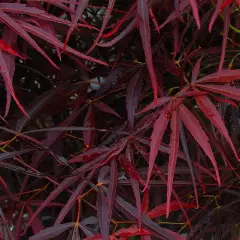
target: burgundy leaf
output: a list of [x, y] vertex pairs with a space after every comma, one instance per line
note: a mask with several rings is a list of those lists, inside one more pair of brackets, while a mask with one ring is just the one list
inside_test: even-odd
[[80, 20], [81, 17], [89, 1], [90, 0], [83, 0], [79, 2], [78, 1], [76, 12], [74, 18], [72, 20], [71, 25], [68, 31], [66, 36], [63, 50], [65, 50], [69, 39], [71, 34], [74, 30], [77, 24], [78, 20]]
[[148, 211], [149, 203], [149, 189], [146, 189], [143, 195], [142, 206], [142, 212], [145, 213]]
[[54, 67], [58, 68], [55, 64], [48, 56], [38, 45], [30, 36], [22, 27], [21, 25], [20, 25], [12, 18], [8, 15], [6, 14], [1, 10], [0, 11], [0, 20], [3, 22], [10, 28], [20, 36], [24, 39], [34, 48], [48, 60]]
[[[22, 31], [26, 32], [25, 31], [25, 30], [42, 39], [54, 45], [55, 46], [57, 46], [62, 49], [64, 48], [64, 44], [57, 39], [58, 38], [53, 38], [49, 33], [38, 27], [31, 24], [26, 23], [22, 21], [21, 20], [19, 27], [20, 25], [21, 29], [26, 29]], [[94, 62], [105, 65], [109, 65], [102, 61], [95, 59], [89, 56], [83, 54], [73, 49], [68, 46], [66, 46], [65, 51], [74, 55], [81, 58]]]
[[230, 23], [230, 19], [232, 8], [229, 8], [228, 6], [224, 8], [224, 29], [223, 34], [222, 47], [221, 56], [220, 60], [219, 67], [218, 71], [220, 72], [222, 69], [224, 62], [226, 50], [228, 38], [229, 28]]
[[99, 148], [94, 148], [87, 151], [81, 154], [76, 156], [69, 160], [68, 159], [68, 163], [83, 162], [87, 162], [93, 159], [98, 157], [102, 154], [110, 150], [111, 149], [106, 148], [102, 148], [98, 147]]
[[103, 33], [105, 28], [106, 28], [108, 21], [111, 15], [111, 13], [114, 7], [115, 1], [116, 0], [109, 0], [108, 5], [106, 9], [106, 12], [104, 13], [102, 26], [98, 35], [93, 44], [90, 48], [87, 53], [88, 54], [93, 50], [99, 41]]
[[41, 231], [37, 234], [29, 238], [29, 240], [47, 240], [51, 238], [53, 238], [59, 235], [63, 232], [67, 230], [72, 227], [74, 227], [74, 222], [69, 222], [71, 223], [66, 223], [62, 224], [47, 228]]
[[239, 80], [240, 78], [240, 70], [222, 70], [222, 71], [207, 75], [200, 79], [195, 82], [196, 83], [211, 83], [209, 82], [216, 83], [229, 83], [235, 80]]
[[197, 118], [182, 104], [179, 108], [180, 117], [184, 124], [196, 141], [198, 143], [209, 158], [214, 168], [217, 179], [219, 185], [221, 185], [221, 183], [218, 169], [216, 161], [210, 145], [209, 142], [209, 140], [206, 134], [203, 130]]
[[197, 84], [194, 86], [200, 87], [198, 88], [203, 88], [203, 89], [211, 92], [220, 94], [230, 98], [235, 99], [239, 101], [240, 101], [240, 89], [232, 86], [226, 85], [211, 85]]
[[193, 69], [192, 73], [192, 77], [191, 82], [195, 82], [196, 81], [200, 71], [200, 68], [202, 57], [199, 59], [198, 60]]
[[132, 129], [134, 125], [134, 119], [135, 113], [139, 99], [141, 92], [142, 86], [142, 82], [143, 78], [139, 77], [142, 72], [140, 69], [139, 71], [137, 71], [131, 79], [127, 87], [126, 100], [127, 107], [128, 117], [129, 124], [131, 128]]
[[95, 103], [94, 101], [94, 106], [96, 107], [101, 111], [112, 114], [118, 117], [119, 118], [121, 118], [117, 112], [112, 108], [101, 101], [96, 101]]
[[179, 141], [180, 125], [180, 121], [177, 110], [172, 112], [171, 125], [171, 132], [172, 130], [170, 141], [170, 151], [168, 167], [168, 174], [167, 193], [167, 198], [166, 213], [166, 217], [168, 217], [170, 212], [170, 206], [172, 190], [174, 175], [175, 170], [176, 166], [177, 157], [179, 146]]
[[192, 7], [193, 14], [197, 24], [198, 28], [199, 30], [200, 28], [200, 20], [198, 12], [198, 5], [196, 1], [197, 0], [189, 0], [190, 3]]
[[155, 102], [150, 103], [149, 105], [139, 112], [136, 114], [141, 114], [146, 112], [150, 110], [152, 110], [156, 107], [159, 107], [170, 101], [172, 98], [173, 97], [161, 97], [163, 98], [159, 98], [157, 101], [157, 104], [155, 104]]
[[236, 158], [239, 159], [237, 152], [229, 135], [222, 118], [220, 114], [213, 103], [212, 103], [208, 97], [204, 96], [199, 96], [195, 98], [197, 102], [198, 106], [202, 111], [205, 115], [210, 121], [219, 131], [225, 138], [231, 147], [234, 153]]
[[[31, 224], [32, 229], [34, 234], [36, 234], [40, 232], [40, 231], [44, 229], [44, 228], [39, 217], [36, 217]], [[33, 214], [33, 211], [31, 207], [27, 204], [26, 207], [27, 211], [29, 215], [29, 218], [31, 218]]]
[[138, 21], [139, 29], [142, 41], [142, 43], [145, 55], [146, 62], [151, 80], [153, 90], [154, 94], [154, 100], [155, 104], [157, 104], [158, 96], [158, 92], [157, 81], [155, 72], [152, 60], [151, 38], [150, 31], [149, 17], [148, 8], [148, 1], [146, 0], [138, 0], [137, 11], [138, 9]]
[[221, 9], [222, 4], [223, 0], [217, 0], [217, 2], [213, 15], [212, 13], [212, 17], [209, 24], [209, 29], [208, 27], [209, 32], [211, 32], [213, 25], [218, 16]]
[[151, 137], [151, 143], [149, 161], [149, 165], [147, 178], [146, 183], [144, 190], [148, 187], [149, 181], [151, 177], [152, 171], [154, 164], [156, 156], [157, 156], [158, 150], [164, 134], [166, 130], [169, 120], [169, 116], [167, 112], [168, 111], [167, 108], [165, 108], [157, 120], [154, 125], [153, 131]]
[[[91, 131], [85, 131], [83, 132], [84, 144], [87, 149], [92, 147], [94, 145], [95, 131], [93, 130]], [[84, 127], [89, 128], [94, 128], [94, 116], [93, 107], [92, 103], [89, 107], [88, 111], [85, 117], [84, 123]]]
[[147, 235], [151, 235], [151, 232], [147, 230], [143, 229], [139, 229], [131, 227], [129, 228], [123, 228], [114, 233], [114, 236], [121, 237], [129, 237], [136, 236]]

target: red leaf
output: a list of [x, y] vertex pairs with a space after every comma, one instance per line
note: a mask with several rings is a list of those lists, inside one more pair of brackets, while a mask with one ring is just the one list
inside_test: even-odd
[[229, 27], [230, 23], [230, 18], [232, 7], [230, 10], [229, 7], [226, 7], [224, 10], [224, 29], [223, 34], [222, 47], [221, 56], [220, 60], [219, 67], [218, 71], [221, 71], [224, 63], [224, 61], [226, 50], [228, 38]]
[[185, 8], [189, 5], [189, 0], [182, 0], [179, 5], [178, 7], [180, 8], [174, 10], [168, 17], [158, 28], [158, 30], [159, 30], [169, 23], [170, 22], [174, 20], [179, 17], [179, 12], [183, 12]]
[[[53, 38], [49, 33], [38, 27], [28, 23], [21, 21], [19, 26], [29, 32], [38, 37], [54, 45], [55, 46], [59, 46], [59, 48], [63, 49], [65, 45], [56, 38]], [[94, 62], [105, 65], [107, 66], [108, 64], [103, 62], [103, 61], [95, 59], [89, 56], [85, 55], [80, 52], [75, 50], [68, 46], [66, 46], [65, 50], [69, 53], [70, 53], [78, 57]], [[24, 30], [22, 31], [26, 32]]]
[[[3, 41], [4, 41], [12, 48], [14, 48], [16, 44], [17, 40], [17, 34], [8, 27], [6, 26], [4, 30], [3, 37]], [[11, 83], [12, 83], [15, 70], [15, 56], [7, 53], [6, 52], [2, 52], [3, 57], [8, 67], [9, 71], [9, 75]], [[11, 103], [11, 94], [8, 90], [7, 92], [7, 98], [6, 105], [6, 109], [4, 117], [6, 117], [9, 111]]]
[[58, 68], [55, 64], [48, 56], [38, 45], [30, 36], [15, 20], [6, 14], [1, 10], [0, 11], [0, 20], [3, 22], [10, 28], [20, 36], [24, 39], [34, 48], [48, 60], [54, 67]]
[[[0, 72], [3, 78], [7, 92], [7, 94], [11, 95], [22, 112], [29, 118], [28, 114], [27, 113], [19, 101], [17, 97], [13, 88], [12, 82], [12, 78], [10, 77], [10, 73], [6, 62], [5, 61], [4, 57], [1, 51], [0, 52]], [[6, 110], [5, 115], [7, 114], [9, 109], [10, 103], [11, 102], [7, 102]], [[0, 13], [1, 15], [1, 11], [0, 9]], [[10, 101], [9, 97], [8, 100], [9, 101]]]
[[240, 78], [240, 70], [222, 70], [222, 71], [207, 75], [200, 79], [195, 82], [196, 83], [207, 83], [211, 82], [215, 83], [230, 83], [235, 80], [239, 80]]
[[198, 106], [202, 111], [205, 115], [211, 122], [219, 131], [225, 138], [231, 147], [234, 153], [236, 158], [239, 159], [237, 152], [234, 146], [226, 128], [224, 123], [220, 114], [213, 103], [212, 103], [208, 97], [204, 96], [197, 96], [196, 99]]
[[148, 9], [148, 0], [138, 0], [137, 11], [138, 9], [138, 19], [139, 29], [142, 41], [142, 43], [145, 55], [146, 62], [151, 80], [153, 90], [154, 94], [154, 101], [156, 105], [157, 103], [158, 94], [157, 81], [156, 76], [152, 60], [151, 38], [150, 31], [150, 27]]
[[218, 93], [227, 97], [240, 101], [240, 89], [232, 86], [224, 85], [211, 85], [195, 84], [195, 86], [202, 88], [205, 90], [210, 91], [214, 93]]
[[166, 213], [166, 217], [168, 217], [170, 212], [170, 208], [171, 198], [173, 183], [175, 169], [176, 165], [177, 157], [179, 146], [179, 142], [180, 124], [179, 125], [180, 121], [177, 111], [173, 111], [171, 121], [171, 129], [172, 131], [170, 141], [170, 151], [168, 167], [168, 173], [167, 192], [167, 200]]
[[103, 33], [105, 28], [106, 28], [108, 21], [111, 15], [112, 9], [114, 8], [115, 0], [109, 0], [108, 5], [105, 12], [103, 17], [103, 21], [102, 26], [98, 35], [96, 39], [93, 44], [87, 52], [87, 55], [93, 50], [99, 41]]
[[26, 58], [22, 56], [15, 50], [5, 42], [1, 39], [0, 40], [0, 49], [6, 52], [15, 56], [17, 56], [22, 59], [26, 59]]
[[79, 185], [77, 186], [75, 190], [70, 197], [67, 202], [61, 210], [55, 222], [55, 226], [56, 225], [60, 224], [71, 209], [76, 201], [82, 194], [88, 183], [92, 178], [96, 171], [96, 169], [93, 169], [87, 176], [85, 181], [85, 179], [81, 181]]
[[161, 97], [163, 98], [159, 98], [157, 101], [157, 105], [155, 102], [150, 103], [149, 105], [139, 112], [138, 111], [137, 115], [140, 114], [144, 113], [150, 110], [152, 110], [157, 107], [159, 107], [170, 101], [172, 98], [173, 97]]
[[217, 3], [213, 14], [209, 24], [209, 28], [208, 29], [210, 33], [212, 29], [212, 27], [215, 21], [218, 16], [221, 9], [221, 4], [223, 0], [217, 0]]
[[0, 182], [3, 186], [4, 188], [8, 189], [8, 187], [4, 179], [0, 176]]
[[127, 87], [126, 100], [127, 109], [128, 117], [129, 124], [131, 128], [132, 129], [134, 125], [134, 119], [135, 113], [140, 95], [141, 94], [142, 84], [143, 78], [139, 75], [143, 72], [140, 70], [138, 71], [137, 71], [131, 79]]
[[121, 118], [117, 112], [112, 108], [104, 103], [100, 101], [96, 101], [95, 103], [94, 101], [94, 106], [96, 107], [101, 111], [112, 114], [118, 117], [119, 118]]
[[93, 159], [98, 157], [102, 154], [109, 150], [108, 148], [102, 148], [98, 147], [98, 148], [91, 149], [81, 154], [76, 156], [69, 160], [68, 159], [68, 163], [83, 162], [87, 162]]
[[180, 116], [183, 122], [189, 131], [196, 141], [198, 143], [209, 158], [214, 168], [217, 179], [219, 185], [221, 185], [221, 183], [218, 169], [216, 161], [210, 145], [209, 142], [209, 140], [206, 134], [203, 130], [197, 118], [183, 105], [183, 104], [179, 106], [179, 110]]
[[[167, 203], [165, 203], [153, 208], [149, 213], [148, 211], [148, 216], [151, 218], [155, 218], [163, 216], [166, 214]], [[174, 201], [170, 202], [170, 211], [168, 212], [172, 212], [178, 210], [180, 210], [181, 209], [179, 203], [177, 201]], [[181, 203], [182, 207], [185, 209], [197, 208], [196, 207], [196, 205], [184, 203]]]
[[123, 38], [135, 29], [136, 25], [136, 18], [134, 18], [126, 27], [122, 32], [110, 41], [105, 43], [98, 44], [99, 47], [110, 47], [116, 44], [117, 43]]
[[148, 211], [149, 203], [149, 189], [146, 189], [143, 196], [142, 205], [142, 212], [145, 213]]
[[[40, 231], [44, 229], [43, 224], [42, 226], [41, 220], [37, 217], [36, 217], [31, 224], [32, 229], [34, 234], [36, 234], [40, 232]], [[30, 218], [32, 217], [33, 213], [32, 208], [30, 206], [26, 205], [26, 208]]]
[[202, 58], [202, 56], [197, 62], [194, 67], [192, 73], [192, 77], [191, 82], [195, 82], [196, 81], [200, 71], [200, 67]]
[[148, 173], [146, 183], [144, 190], [145, 191], [148, 186], [150, 178], [151, 178], [152, 170], [154, 165], [155, 159], [157, 155], [159, 147], [166, 129], [169, 121], [169, 117], [167, 112], [164, 112], [167, 110], [166, 107], [157, 120], [154, 125], [153, 131], [151, 137], [151, 144], [150, 151], [149, 164]]
[[130, 237], [137, 236], [145, 235], [149, 235], [153, 234], [149, 231], [144, 229], [139, 229], [131, 227], [129, 228], [123, 228], [114, 233], [113, 235], [119, 237]]
[[74, 30], [78, 22], [78, 21], [81, 17], [89, 1], [90, 0], [83, 0], [79, 2], [78, 1], [76, 12], [73, 19], [72, 20], [71, 25], [67, 33], [65, 40], [64, 47], [63, 46], [63, 51], [65, 50], [69, 39], [71, 34]]
[[[84, 144], [87, 149], [92, 147], [94, 145], [95, 131], [93, 130], [88, 130], [83, 132]], [[89, 107], [88, 111], [85, 117], [84, 123], [84, 127], [89, 128], [94, 128], [94, 115], [92, 103]]]
[[189, 0], [190, 3], [192, 7], [194, 17], [196, 21], [198, 28], [199, 30], [200, 28], [200, 20], [198, 12], [198, 5], [196, 1], [197, 0]]

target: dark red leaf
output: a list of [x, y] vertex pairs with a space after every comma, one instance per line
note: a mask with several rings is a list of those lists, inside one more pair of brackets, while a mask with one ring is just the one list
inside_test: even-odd
[[150, 31], [149, 17], [148, 8], [148, 0], [138, 0], [137, 8], [138, 14], [138, 24], [141, 37], [142, 41], [142, 43], [145, 55], [146, 62], [151, 80], [153, 90], [154, 94], [154, 100], [155, 104], [157, 104], [158, 96], [158, 92], [157, 81], [155, 72], [152, 60], [151, 38]]
[[226, 128], [222, 118], [220, 114], [213, 103], [212, 103], [208, 97], [204, 96], [199, 96], [195, 98], [197, 102], [198, 106], [202, 111], [205, 115], [210, 121], [219, 131], [227, 141], [231, 147], [234, 153], [236, 158], [239, 159], [237, 152], [229, 135], [228, 132], [227, 128]]
[[142, 86], [142, 82], [143, 78], [139, 77], [142, 72], [142, 70], [138, 70], [131, 79], [127, 87], [126, 100], [127, 110], [128, 114], [128, 118], [129, 124], [131, 128], [132, 129], [134, 125], [134, 119], [135, 113], [139, 99], [141, 92]]
[[220, 179], [219, 172], [215, 158], [210, 145], [209, 142], [209, 140], [206, 134], [203, 130], [198, 120], [193, 114], [194, 113], [190, 112], [182, 103], [179, 108], [180, 117], [184, 124], [196, 141], [198, 143], [209, 158], [214, 168], [217, 179], [219, 185], [221, 185], [221, 181]]
[[151, 137], [151, 144], [150, 151], [149, 164], [148, 173], [146, 183], [144, 190], [148, 187], [149, 181], [151, 177], [152, 171], [156, 156], [157, 156], [158, 150], [164, 134], [166, 130], [169, 120], [169, 114], [167, 113], [167, 109], [165, 108], [157, 120], [154, 125], [153, 131]]
[[95, 103], [94, 101], [94, 106], [96, 107], [101, 111], [112, 114], [118, 117], [119, 118], [121, 118], [117, 112], [112, 108], [104, 103], [100, 101], [96, 101]]
[[170, 206], [172, 190], [174, 176], [176, 165], [177, 157], [179, 146], [179, 141], [180, 125], [180, 121], [177, 110], [172, 112], [171, 125], [171, 132], [172, 130], [170, 141], [170, 152], [168, 166], [168, 174], [167, 193], [167, 198], [166, 213], [166, 217], [168, 217], [170, 212]]
[[114, 236], [121, 237], [129, 237], [136, 236], [147, 235], [151, 235], [151, 232], [147, 230], [143, 229], [131, 228], [131, 227], [129, 228], [123, 228], [114, 233]]
[[[87, 149], [90, 148], [92, 148], [94, 144], [95, 132], [94, 130], [90, 131], [88, 130], [83, 132], [84, 144]], [[89, 128], [94, 128], [94, 116], [93, 107], [92, 103], [89, 107], [88, 111], [85, 117], [84, 123], [84, 127]]]

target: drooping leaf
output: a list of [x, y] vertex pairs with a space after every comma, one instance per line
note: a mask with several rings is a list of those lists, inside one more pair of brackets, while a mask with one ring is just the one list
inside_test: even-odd
[[154, 101], [157, 105], [158, 95], [157, 81], [152, 59], [151, 38], [150, 31], [149, 17], [148, 8], [148, 1], [146, 0], [138, 0], [137, 8], [138, 14], [138, 24], [141, 37], [142, 41], [142, 45], [144, 50], [145, 58], [149, 73], [151, 80], [154, 96]]
[[129, 124], [131, 128], [132, 129], [134, 125], [134, 119], [135, 113], [140, 95], [141, 94], [142, 84], [142, 80], [143, 80], [140, 76], [140, 75], [142, 71], [140, 69], [138, 72], [134, 74], [134, 75], [131, 79], [127, 87], [126, 100], [127, 107], [128, 117]]
[[209, 143], [209, 140], [206, 134], [203, 130], [198, 120], [193, 114], [194, 113], [190, 112], [183, 104], [179, 106], [179, 111], [180, 117], [184, 124], [191, 134], [196, 141], [198, 143], [209, 158], [214, 168], [217, 179], [219, 185], [221, 185], [221, 182], [219, 174], [218, 166], [213, 153], [211, 147]]
[[170, 141], [170, 152], [168, 166], [168, 175], [167, 194], [167, 198], [166, 213], [166, 217], [168, 217], [170, 212], [170, 206], [172, 190], [174, 176], [176, 165], [178, 149], [179, 149], [179, 142], [180, 124], [180, 120], [178, 114], [178, 113], [176, 110], [172, 112], [171, 125], [171, 132], [172, 130]]
[[[36, 217], [31, 224], [32, 229], [34, 234], [36, 234], [43, 230], [44, 228], [44, 226], [43, 226], [39, 217]], [[33, 214], [33, 211], [31, 207], [27, 204], [26, 207], [26, 209], [29, 215], [29, 218], [31, 218]]]
[[209, 29], [208, 27], [209, 32], [211, 32], [213, 25], [215, 21], [216, 20], [221, 8], [223, 0], [219, 0], [215, 1], [217, 2], [214, 12], [212, 15], [209, 25]]
[[143, 229], [131, 228], [131, 227], [129, 228], [123, 228], [114, 233], [114, 236], [121, 237], [131, 237], [136, 236], [147, 235], [151, 235], [151, 232], [147, 230]]
[[197, 0], [189, 0], [190, 3], [192, 7], [193, 14], [197, 24], [198, 28], [199, 30], [200, 28], [200, 20], [198, 12], [198, 5], [196, 1]]
[[148, 173], [146, 183], [144, 190], [148, 187], [148, 184], [151, 177], [152, 171], [156, 156], [157, 156], [158, 150], [164, 134], [168, 124], [169, 120], [169, 113], [166, 111], [169, 111], [165, 108], [157, 120], [154, 125], [153, 131], [151, 137], [151, 144], [150, 151], [149, 162]]
[[237, 152], [230, 137], [228, 133], [228, 131], [218, 110], [217, 110], [215, 106], [208, 97], [204, 96], [199, 96], [194, 98], [196, 99], [199, 108], [200, 108], [205, 115], [210, 121], [219, 131], [225, 138], [229, 144], [233, 151], [236, 158], [239, 159]]

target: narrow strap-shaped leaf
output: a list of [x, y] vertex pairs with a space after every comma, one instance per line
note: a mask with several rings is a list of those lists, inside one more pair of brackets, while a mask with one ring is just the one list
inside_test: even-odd
[[137, 8], [138, 14], [138, 24], [141, 37], [142, 41], [142, 45], [144, 50], [146, 63], [148, 68], [149, 73], [151, 80], [153, 90], [154, 94], [154, 101], [157, 105], [158, 92], [157, 81], [155, 72], [152, 60], [152, 54], [151, 41], [150, 28], [149, 19], [148, 4], [148, 0], [138, 0]]
[[138, 72], [134, 74], [134, 75], [131, 79], [127, 87], [126, 100], [126, 104], [127, 108], [128, 118], [129, 124], [131, 128], [132, 129], [134, 125], [134, 119], [135, 113], [140, 95], [141, 93], [142, 86], [142, 82], [143, 78], [140, 77], [142, 70], [139, 70]]
[[185, 135], [184, 127], [182, 123], [182, 121], [180, 121], [180, 134], [181, 144], [184, 152], [186, 156], [187, 162], [189, 167], [192, 180], [193, 184], [194, 192], [196, 201], [197, 209], [199, 206], [198, 196], [197, 189], [196, 179], [195, 177], [193, 164], [191, 160], [187, 144], [187, 141]]
[[240, 101], [240, 89], [233, 86], [223, 85], [210, 85], [196, 84], [194, 85], [200, 88], [203, 88], [204, 90], [211, 91], [211, 92], [220, 94], [230, 98], [235, 99], [239, 101]]
[[99, 41], [103, 33], [105, 28], [106, 28], [108, 21], [111, 15], [112, 9], [114, 8], [115, 0], [109, 0], [108, 3], [108, 5], [106, 9], [106, 12], [104, 13], [102, 26], [98, 35], [92, 46], [90, 48], [87, 53], [88, 54], [93, 50]]
[[191, 111], [189, 111], [183, 104], [179, 106], [179, 109], [180, 117], [184, 124], [191, 134], [196, 141], [198, 143], [209, 158], [214, 168], [217, 179], [219, 185], [221, 185], [221, 182], [219, 174], [218, 166], [213, 153], [211, 147], [209, 143], [209, 140], [206, 134], [203, 130], [198, 120], [193, 114]]
[[232, 8], [228, 8], [230, 7], [228, 6], [224, 8], [224, 28], [223, 33], [222, 48], [220, 61], [218, 71], [221, 71], [223, 67], [224, 61], [226, 50], [228, 38], [229, 27], [230, 23], [230, 19]]
[[200, 68], [202, 57], [199, 59], [198, 60], [193, 69], [192, 73], [192, 77], [191, 82], [195, 82], [196, 81], [200, 71]]
[[222, 4], [223, 0], [217, 0], [217, 2], [213, 15], [212, 13], [212, 17], [209, 24], [209, 28], [208, 29], [210, 33], [212, 29], [212, 27], [214, 23], [217, 18], [217, 17], [219, 14]]
[[58, 68], [55, 64], [48, 56], [38, 45], [30, 36], [21, 26], [20, 24], [19, 24], [12, 18], [1, 10], [0, 11], [0, 21], [4, 22], [5, 24], [20, 36], [24, 39], [34, 48], [48, 60], [54, 67]]
[[230, 83], [235, 80], [239, 80], [240, 78], [240, 70], [221, 70], [223, 71], [213, 73], [205, 76], [195, 82], [196, 83], [211, 83], [209, 82], [216, 83]]
[[6, 161], [5, 160], [13, 158], [22, 154], [27, 153], [33, 151], [33, 149], [31, 148], [26, 148], [28, 149], [24, 149], [19, 151], [8, 152], [0, 153], [0, 162], [2, 161]]
[[219, 131], [227, 141], [232, 149], [236, 158], [239, 159], [237, 152], [230, 137], [228, 133], [228, 131], [221, 116], [219, 112], [209, 98], [205, 96], [197, 96], [199, 97], [195, 97], [195, 98], [197, 102], [198, 106], [205, 115], [210, 121]]
[[166, 213], [166, 217], [168, 217], [170, 212], [170, 206], [172, 190], [174, 175], [175, 170], [176, 166], [177, 156], [179, 148], [179, 141], [180, 123], [179, 125], [180, 120], [178, 114], [178, 113], [176, 110], [172, 112], [171, 124], [171, 131], [172, 131], [170, 139], [170, 150], [168, 166], [168, 172], [167, 191], [167, 200]]
[[99, 47], [110, 47], [116, 44], [117, 43], [127, 35], [135, 29], [136, 25], [136, 18], [133, 18], [132, 20], [121, 33], [114, 38], [110, 41], [105, 43], [97, 44]]
[[76, 201], [79, 196], [81, 196], [81, 195], [88, 183], [87, 180], [91, 180], [96, 171], [96, 169], [93, 169], [88, 175], [86, 178], [86, 180], [84, 179], [78, 186], [72, 194], [70, 198], [69, 198], [67, 202], [61, 210], [55, 222], [55, 225], [57, 225], [61, 223]]
[[[157, 218], [165, 215], [166, 213], [167, 203], [163, 203], [158, 206], [154, 207], [151, 211], [148, 212], [148, 216], [151, 218]], [[180, 209], [180, 207], [179, 203], [175, 200], [170, 202], [170, 212], [172, 212]], [[196, 205], [184, 203], [183, 202], [181, 203], [183, 208], [188, 209], [195, 208], [196, 206]]]
[[[95, 131], [93, 130], [86, 130], [88, 131], [84, 131], [83, 134], [84, 144], [87, 149], [92, 147], [94, 144], [95, 135]], [[85, 117], [84, 123], [84, 127], [89, 128], [94, 128], [95, 123], [94, 118], [94, 113], [92, 103], [89, 107], [88, 111]]]
[[148, 187], [149, 181], [151, 177], [152, 171], [154, 165], [155, 159], [157, 155], [159, 147], [166, 129], [169, 121], [169, 117], [167, 112], [165, 112], [166, 108], [161, 114], [157, 120], [154, 125], [153, 131], [151, 137], [151, 143], [150, 152], [149, 163], [147, 179], [146, 184], [144, 190]]
[[198, 12], [198, 5], [196, 1], [197, 0], [189, 0], [190, 3], [192, 7], [193, 14], [197, 24], [198, 28], [199, 30], [200, 28], [200, 20]]
[[119, 114], [112, 108], [101, 101], [96, 101], [98, 102], [94, 102], [94, 106], [98, 108], [100, 111], [112, 114], [118, 117], [119, 118], [121, 118]]
[[146, 112], [150, 110], [153, 110], [157, 107], [159, 107], [170, 101], [172, 98], [173, 97], [162, 97], [157, 100], [157, 104], [154, 102], [151, 103], [146, 107], [136, 114], [141, 114]]
[[41, 231], [37, 234], [29, 238], [29, 240], [47, 240], [55, 237], [61, 234], [61, 233], [74, 226], [74, 222], [69, 222], [71, 223], [66, 223], [51, 227], [45, 229]]
[[[56, 38], [53, 38], [49, 33], [38, 27], [28, 23], [21, 21], [20, 24], [21, 24], [20, 26], [23, 30], [25, 33], [25, 30], [42, 39], [54, 45], [55, 46], [59, 46], [59, 48], [63, 49], [65, 45]], [[94, 62], [105, 65], [107, 66], [108, 64], [103, 62], [103, 61], [95, 59], [92, 57], [85, 55], [80, 52], [75, 50], [68, 46], [66, 46], [65, 49], [65, 51], [74, 55], [81, 58]]]
[[89, 1], [90, 0], [79, 0], [77, 4], [77, 7], [75, 15], [73, 19], [72, 20], [71, 26], [68, 31], [66, 36], [63, 50], [65, 50], [67, 44], [71, 34], [74, 30], [76, 26], [78, 21], [81, 17]]

